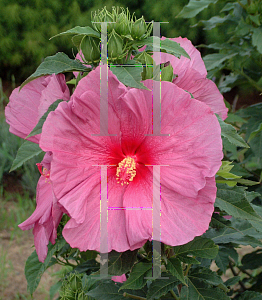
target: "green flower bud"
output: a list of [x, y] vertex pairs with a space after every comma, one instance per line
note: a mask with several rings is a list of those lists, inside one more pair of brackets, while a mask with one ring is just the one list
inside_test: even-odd
[[144, 51], [143, 52], [138, 54], [134, 59], [139, 62], [140, 62], [144, 65], [142, 75], [142, 79], [144, 80], [148, 79], [152, 79], [153, 77], [153, 67], [155, 64], [154, 60], [153, 59], [149, 54]]
[[72, 274], [71, 278], [69, 278], [69, 283], [72, 291], [77, 292], [78, 290], [82, 288], [82, 282], [80, 277], [76, 274]]
[[173, 68], [169, 61], [168, 63], [165, 63], [164, 66], [161, 70], [161, 81], [167, 81], [172, 82], [173, 80]]
[[139, 19], [135, 21], [135, 22], [132, 26], [131, 35], [133, 39], [139, 39], [145, 34], [147, 30], [147, 26], [143, 17]]
[[107, 26], [107, 32], [110, 33], [111, 33], [115, 26], [116, 25], [112, 22], [114, 22], [113, 15], [110, 13], [105, 9], [105, 13], [104, 17], [103, 22], [107, 22], [108, 23]]
[[86, 61], [90, 63], [98, 61], [100, 58], [100, 41], [99, 39], [88, 36], [85, 36], [82, 40], [80, 47], [82, 51], [84, 57]]
[[126, 36], [131, 34], [131, 24], [127, 18], [123, 11], [122, 13], [118, 15], [117, 20], [116, 18], [115, 30], [118, 34], [122, 36]]
[[123, 50], [123, 41], [121, 37], [116, 33], [114, 29], [113, 30], [109, 37], [108, 42], [108, 57], [112, 59], [116, 59], [122, 54]]

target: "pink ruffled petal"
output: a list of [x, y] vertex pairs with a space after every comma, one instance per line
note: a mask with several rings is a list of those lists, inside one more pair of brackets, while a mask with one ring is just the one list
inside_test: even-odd
[[[164, 63], [170, 61], [171, 64], [174, 70], [174, 74], [177, 74], [179, 78], [180, 77], [184, 76], [184, 74], [188, 69], [192, 69], [196, 70], [201, 74], [202, 78], [206, 77], [207, 73], [203, 60], [200, 53], [187, 38], [183, 38], [180, 37], [176, 38], [170, 38], [170, 40], [172, 40], [180, 44], [180, 46], [186, 50], [190, 57], [190, 59], [187, 58], [183, 56], [180, 57], [180, 59], [170, 54], [161, 52], [161, 57], [160, 61], [156, 61], [157, 64], [162, 63]], [[160, 39], [165, 40], [165, 36]]]
[[196, 198], [185, 197], [180, 194], [174, 193], [161, 184], [161, 242], [173, 246], [182, 245], [192, 240], [196, 236], [200, 236], [208, 229], [212, 214], [214, 210], [214, 204], [216, 196], [216, 189], [215, 177], [206, 178], [206, 184], [204, 188], [200, 190]]
[[181, 88], [191, 93], [194, 97], [196, 99], [206, 104], [210, 107], [213, 112], [219, 114], [224, 121], [227, 117], [228, 110], [225, 105], [223, 96], [219, 91], [215, 83], [211, 80], [202, 77], [200, 73], [194, 70], [187, 70], [184, 75], [184, 76], [176, 78], [174, 81], [175, 84]]
[[[63, 73], [58, 75], [45, 76], [36, 79], [30, 82], [19, 91], [19, 87], [13, 91], [10, 97], [10, 101], [5, 109], [6, 120], [10, 127], [10, 132], [22, 138], [24, 138], [33, 130], [41, 116], [45, 113], [50, 105], [58, 99], [68, 100], [70, 96], [68, 88], [67, 88]], [[37, 143], [39, 142], [40, 134], [29, 138], [27, 140]]]

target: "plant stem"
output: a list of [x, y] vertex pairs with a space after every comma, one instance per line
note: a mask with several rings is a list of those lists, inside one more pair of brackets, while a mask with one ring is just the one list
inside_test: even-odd
[[170, 291], [170, 292], [172, 295], [174, 299], [179, 300], [180, 298], [179, 299], [173, 290]]
[[246, 74], [245, 74], [243, 70], [239, 71], [238, 73], [243, 76], [249, 81], [251, 85], [257, 89], [258, 91], [262, 92], [262, 87], [261, 87], [251, 78]]
[[[229, 266], [234, 276], [237, 276], [237, 274], [234, 269], [233, 266], [232, 262], [229, 262]], [[246, 291], [246, 288], [244, 284], [240, 279], [239, 282], [239, 283], [243, 290]]]
[[147, 299], [143, 297], [137, 296], [124, 292], [123, 295], [124, 297], [129, 298], [140, 300], [147, 300]]
[[187, 276], [188, 273], [192, 265], [193, 264], [189, 264], [187, 267], [187, 268], [185, 272], [184, 276]]

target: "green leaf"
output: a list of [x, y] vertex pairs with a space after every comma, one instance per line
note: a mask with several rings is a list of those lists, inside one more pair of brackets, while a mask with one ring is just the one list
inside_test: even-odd
[[184, 255], [177, 255], [176, 257], [181, 261], [187, 264], [200, 264], [200, 262], [196, 259], [192, 257]]
[[214, 16], [208, 20], [201, 20], [196, 24], [193, 26], [192, 27], [198, 26], [200, 25], [204, 25], [203, 31], [204, 30], [210, 30], [216, 27], [217, 25], [222, 24], [226, 21], [231, 20], [232, 20], [232, 16], [231, 15], [227, 15], [223, 17], [218, 16]]
[[187, 5], [183, 7], [182, 11], [177, 15], [177, 17], [186, 18], [191, 18], [195, 16], [210, 5], [211, 4], [213, 3], [214, 4], [218, 1], [216, 0], [190, 0], [188, 4]]
[[249, 148], [249, 147], [246, 143], [241, 136], [238, 135], [236, 129], [231, 125], [226, 123], [217, 115], [218, 120], [221, 127], [221, 136], [225, 138], [231, 143], [235, 145], [240, 147]]
[[188, 287], [184, 286], [182, 287], [181, 292], [180, 299], [183, 300], [230, 300], [230, 299], [221, 289], [217, 288], [209, 288], [205, 285], [201, 284], [202, 283], [197, 280], [192, 280], [189, 278], [186, 280]]
[[233, 276], [235, 277], [230, 278], [225, 282], [224, 283], [225, 286], [230, 287], [228, 286], [233, 286], [238, 283], [241, 278], [240, 276]]
[[141, 73], [143, 70], [143, 66], [129, 66], [127, 67], [110, 65], [110, 69], [114, 75], [116, 75], [119, 81], [120, 81], [127, 86], [141, 89], [145, 89], [149, 90], [144, 86], [144, 84], [140, 82], [142, 78], [141, 77]]
[[223, 282], [220, 276], [216, 275], [218, 274], [207, 268], [201, 267], [197, 266], [199, 267], [197, 267], [193, 269], [192, 270], [188, 276], [191, 280], [193, 279], [197, 279], [201, 281], [203, 281], [209, 284], [216, 286], [223, 285]]
[[257, 49], [262, 55], [262, 27], [257, 27], [259, 28], [255, 28], [253, 31], [252, 39], [252, 43], [254, 47], [257, 47]]
[[20, 147], [18, 150], [16, 157], [13, 162], [10, 172], [16, 169], [22, 165], [25, 162], [35, 156], [40, 154], [42, 151], [39, 146], [38, 144], [29, 141], [25, 141]]
[[100, 33], [99, 33], [90, 27], [89, 26], [83, 27], [77, 26], [73, 28], [64, 32], [58, 34], [50, 38], [50, 40], [58, 36], [65, 35], [73, 34], [80, 35], [85, 35], [99, 38], [101, 37]]
[[140, 262], [133, 266], [130, 276], [124, 283], [121, 287], [120, 290], [123, 289], [139, 289], [143, 288], [146, 283], [146, 281], [145, 277], [151, 277], [152, 275], [152, 264], [150, 263], [146, 263]]
[[65, 53], [59, 52], [55, 54], [55, 55], [47, 57], [44, 60], [33, 74], [23, 82], [20, 88], [20, 89], [28, 83], [37, 78], [46, 75], [57, 74], [67, 72], [71, 72], [76, 71], [81, 72], [85, 72], [89, 70], [90, 69], [86, 67], [78, 60], [70, 59]]
[[224, 184], [217, 184], [217, 196], [215, 206], [226, 212], [230, 215], [236, 218], [251, 220], [262, 222], [262, 218], [255, 212], [253, 208], [249, 202], [246, 198], [245, 191], [245, 187], [236, 186], [232, 188]]
[[127, 299], [123, 296], [123, 292], [119, 292], [119, 284], [115, 284], [112, 280], [105, 280], [107, 281], [103, 281], [94, 289], [85, 294], [88, 296], [90, 296], [97, 300], [123, 300]]
[[258, 268], [262, 266], [262, 249], [259, 249], [254, 252], [250, 253], [249, 253], [243, 256], [242, 261], [241, 259], [242, 268], [246, 269], [250, 269], [253, 270]]
[[218, 67], [222, 68], [223, 67], [222, 63], [227, 60], [237, 55], [239, 53], [225, 54], [219, 53], [215, 53], [213, 54], [209, 54], [204, 57], [203, 58], [207, 71], [209, 71], [213, 69]]
[[38, 257], [36, 251], [33, 252], [28, 258], [26, 262], [25, 269], [25, 275], [27, 282], [27, 288], [31, 295], [33, 294], [37, 287], [43, 274], [45, 271], [50, 265], [51, 260], [53, 255], [57, 249], [57, 246], [50, 243], [49, 242], [47, 256], [44, 262], [45, 263], [39, 262]]
[[[186, 51], [178, 43], [167, 38], [164, 40], [160, 40], [160, 38], [159, 37], [151, 36], [142, 41], [144, 45], [150, 46], [153, 47], [153, 41], [157, 41], [158, 43], [156, 44], [160, 45], [160, 48], [159, 49], [155, 49], [155, 51], [161, 51], [165, 50], [166, 52], [176, 56], [177, 57], [183, 56], [190, 59], [190, 57]], [[154, 45], [154, 49], [156, 46], [157, 45]]]
[[182, 267], [181, 264], [181, 262], [178, 258], [172, 257], [168, 259], [167, 264], [167, 269], [169, 272], [183, 283], [185, 284], [185, 280]]
[[59, 290], [62, 285], [62, 281], [59, 280], [59, 281], [55, 283], [55, 284], [50, 287], [49, 294], [50, 300], [52, 300], [53, 299], [55, 295]]
[[193, 255], [198, 257], [207, 258], [211, 258], [209, 259], [215, 258], [218, 252], [218, 246], [211, 240], [207, 238], [199, 237], [194, 237], [196, 238], [192, 241], [184, 245], [174, 247], [174, 253], [177, 255]]
[[240, 298], [237, 299], [241, 300], [262, 300], [262, 296], [261, 293], [256, 292], [252, 291], [245, 291], [245, 292], [241, 294]]
[[172, 290], [180, 283], [178, 279], [177, 281], [177, 278], [172, 276], [167, 276], [170, 278], [166, 279], [157, 279], [152, 282], [149, 287], [147, 295], [147, 299], [150, 300], [158, 299], [162, 296], [166, 294], [170, 291]]
[[230, 257], [235, 260], [236, 264], [238, 259], [238, 254], [234, 248], [223, 247], [219, 247], [219, 251], [215, 259], [215, 262], [218, 267], [225, 273], [226, 271], [230, 261]]
[[119, 276], [123, 274], [128, 272], [133, 266], [137, 258], [137, 254], [138, 250], [133, 251], [127, 250], [127, 251], [120, 253], [113, 251], [108, 254], [108, 260], [109, 258], [108, 267], [108, 272], [109, 274]]
[[57, 100], [49, 106], [48, 110], [45, 113], [39, 120], [37, 124], [34, 128], [26, 138], [39, 134], [42, 132], [42, 127], [47, 117], [50, 112], [55, 110], [60, 102], [64, 101], [63, 99], [59, 99]]
[[261, 233], [256, 230], [248, 221], [242, 220], [237, 220], [235, 219], [231, 221], [232, 223], [232, 227], [234, 228], [222, 228], [217, 230], [212, 228], [209, 229], [204, 235], [204, 237], [212, 239], [216, 244], [239, 243], [237, 244], [245, 245], [249, 245], [249, 243], [252, 247], [261, 246], [262, 246], [262, 241], [261, 243], [258, 239], [262, 238], [261, 237]]
[[[251, 221], [252, 220], [248, 221], [251, 223], [253, 227], [257, 229], [258, 231], [262, 232], [262, 222], [253, 220]], [[255, 205], [251, 203], [251, 205], [258, 215], [262, 218], [262, 207], [257, 205]], [[261, 194], [255, 193], [256, 194], [260, 195]]]

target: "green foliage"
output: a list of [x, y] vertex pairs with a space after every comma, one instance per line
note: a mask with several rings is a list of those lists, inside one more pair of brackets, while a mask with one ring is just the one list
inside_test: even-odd
[[42, 151], [38, 144], [29, 141], [25, 141], [18, 150], [15, 160], [14, 160], [11, 168], [10, 171], [12, 171], [16, 169], [22, 165], [23, 163], [27, 161], [31, 158], [42, 153]]
[[[258, 91], [262, 91], [261, 63], [262, 43], [262, 8], [259, 0], [248, 1], [234, 1], [225, 3], [225, 1], [204, 1], [190, 0], [178, 16], [185, 18], [189, 18], [196, 15], [201, 11], [212, 3], [217, 2], [225, 5], [220, 11], [219, 15], [214, 16], [207, 20], [202, 20], [197, 23], [196, 26], [204, 25], [204, 30], [219, 29], [220, 27], [220, 32], [225, 32], [226, 36], [223, 42], [216, 41], [216, 43], [207, 45], [200, 45], [210, 49], [219, 50], [219, 53], [208, 54], [204, 58], [207, 70], [211, 71], [209, 75], [210, 78], [216, 75], [227, 72], [224, 78], [223, 88], [229, 90], [233, 87], [240, 84], [247, 84]], [[227, 81], [235, 77], [234, 81]]]

